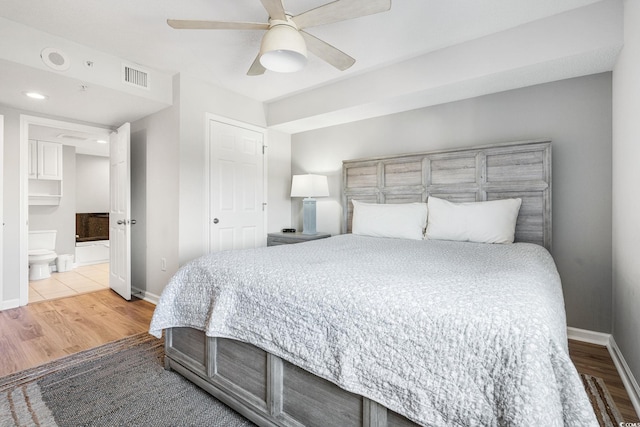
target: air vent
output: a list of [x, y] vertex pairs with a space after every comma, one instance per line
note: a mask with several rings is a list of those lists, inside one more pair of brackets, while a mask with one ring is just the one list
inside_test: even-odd
[[135, 68], [129, 65], [123, 64], [123, 82], [130, 85], [140, 88], [149, 89], [149, 73], [146, 71], [139, 68], [140, 67]]

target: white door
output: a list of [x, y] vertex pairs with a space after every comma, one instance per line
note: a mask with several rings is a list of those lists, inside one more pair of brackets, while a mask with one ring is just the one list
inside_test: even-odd
[[[0, 203], [0, 221], [2, 225], [0, 229], [0, 278], [4, 277], [3, 276], [3, 249], [4, 227], [3, 207], [3, 203]], [[4, 165], [3, 161], [4, 145], [4, 116], [0, 114], [0, 165]], [[3, 285], [4, 281], [0, 279], [0, 311], [4, 305], [3, 291]], [[0, 201], [3, 201], [3, 185], [4, 173], [0, 175]]]
[[131, 300], [131, 263], [130, 258], [131, 236], [130, 229], [131, 225], [130, 190], [130, 124], [126, 123], [110, 135], [110, 204], [109, 227], [110, 253], [110, 267], [109, 282], [112, 289], [127, 300]]
[[209, 172], [210, 185], [209, 252], [231, 249], [252, 248], [264, 245], [265, 239], [264, 171], [264, 133], [252, 129], [211, 120], [209, 120], [209, 137], [210, 151]]

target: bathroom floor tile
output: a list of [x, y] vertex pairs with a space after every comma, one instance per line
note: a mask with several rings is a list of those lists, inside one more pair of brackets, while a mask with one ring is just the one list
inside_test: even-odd
[[77, 292], [67, 287], [63, 288], [65, 289], [51, 290], [41, 291], [37, 292], [39, 293], [46, 299], [52, 299], [75, 295], [79, 294]]
[[63, 277], [57, 277], [57, 280], [62, 283], [68, 286], [72, 286], [72, 285], [85, 283], [90, 280], [86, 277], [79, 274], [73, 273], [75, 274], [71, 274], [63, 273], [67, 275]]
[[90, 273], [95, 272], [104, 271], [94, 265], [88, 265], [86, 266], [82, 266], [78, 267], [73, 270], [74, 271], [80, 274], [92, 274]]
[[107, 289], [109, 288], [109, 263], [104, 263], [77, 267], [69, 271], [63, 272], [53, 272], [50, 278], [29, 282], [30, 287], [29, 294], [29, 302], [33, 302], [54, 299]]
[[86, 283], [70, 286], [70, 288], [79, 293], [93, 292], [94, 291], [109, 289], [107, 285], [106, 287], [103, 285], [95, 282], [91, 283], [85, 282]]
[[42, 295], [46, 292], [54, 292], [61, 291], [65, 290], [69, 288], [61, 282], [58, 281], [52, 278], [46, 279], [30, 282], [30, 286], [35, 290]]
[[107, 275], [107, 277], [109, 273], [104, 271], [96, 270], [98, 269], [92, 269], [94, 270], [90, 270], [79, 272], [78, 274], [88, 278], [99, 277]]
[[45, 298], [36, 291], [31, 287], [30, 286], [29, 293], [28, 303], [31, 303], [45, 300]]
[[98, 272], [100, 273], [95, 273], [86, 276], [87, 279], [100, 283], [104, 283], [108, 284], [109, 280], [109, 273], [107, 272]]
[[105, 263], [103, 264], [98, 264], [94, 265], [95, 268], [101, 271], [109, 272], [109, 263]]
[[67, 278], [73, 278], [81, 276], [76, 272], [72, 270], [70, 271], [58, 273], [52, 273], [52, 277], [57, 280], [62, 281]]
[[106, 287], [99, 282], [88, 278], [83, 278], [80, 280], [76, 279], [65, 282], [65, 285], [69, 287], [69, 288], [76, 289], [86, 287], [90, 285], [92, 286], [96, 285], [102, 287], [100, 288], [104, 288]]

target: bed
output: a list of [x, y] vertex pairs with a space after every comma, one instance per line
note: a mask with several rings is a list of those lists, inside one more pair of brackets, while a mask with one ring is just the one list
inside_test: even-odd
[[[159, 337], [165, 331], [166, 367], [177, 371], [260, 426], [559, 425], [597, 425], [589, 402], [568, 354], [565, 317], [560, 280], [551, 256], [551, 146], [549, 141], [530, 141], [473, 148], [348, 161], [343, 162], [344, 234], [301, 244], [214, 253], [194, 260], [181, 268], [164, 290], [153, 317], [149, 332]], [[353, 232], [354, 200], [382, 205], [423, 203], [430, 198], [461, 202], [521, 199], [515, 230], [515, 245], [373, 237]]]

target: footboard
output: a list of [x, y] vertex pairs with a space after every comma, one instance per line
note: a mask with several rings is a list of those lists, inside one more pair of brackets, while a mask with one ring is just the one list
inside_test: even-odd
[[314, 426], [400, 427], [418, 425], [368, 398], [348, 392], [333, 384], [252, 345], [229, 339], [206, 337], [203, 332], [189, 328], [173, 328], [166, 330], [166, 346], [165, 367], [181, 374], [244, 416], [260, 426], [272, 426], [291, 427]]

